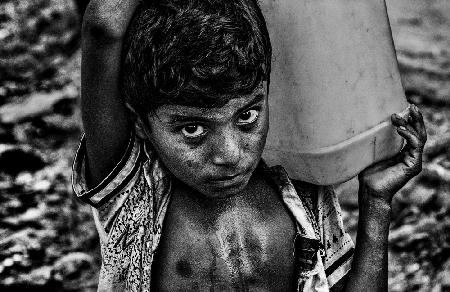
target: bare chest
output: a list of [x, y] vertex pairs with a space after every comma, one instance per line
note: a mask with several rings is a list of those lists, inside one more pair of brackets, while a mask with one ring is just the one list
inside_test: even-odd
[[174, 199], [170, 206], [165, 220], [161, 239], [153, 266], [152, 286], [158, 291], [293, 291], [295, 281], [294, 270], [293, 242], [295, 235], [295, 225], [278, 196], [270, 193], [259, 196], [260, 200], [256, 206], [252, 203], [244, 202], [235, 204], [219, 210], [209, 209], [203, 210], [182, 201]]

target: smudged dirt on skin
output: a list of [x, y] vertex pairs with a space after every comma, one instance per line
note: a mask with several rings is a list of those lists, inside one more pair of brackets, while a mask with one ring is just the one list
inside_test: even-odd
[[[100, 261], [98, 239], [88, 206], [81, 204], [75, 200], [70, 186], [71, 164], [81, 131], [80, 112], [77, 100], [80, 87], [79, 22], [74, 5], [68, 0], [4, 0], [0, 5], [0, 131], [0, 291], [95, 291]], [[424, 114], [429, 137], [425, 151], [424, 171], [400, 191], [395, 198], [390, 238], [389, 291], [444, 291], [450, 288], [450, 59], [450, 0], [388, 0], [388, 8], [403, 81], [409, 101], [418, 104]], [[344, 187], [340, 198], [345, 210], [344, 219], [347, 229], [355, 236], [358, 215], [355, 182]]]

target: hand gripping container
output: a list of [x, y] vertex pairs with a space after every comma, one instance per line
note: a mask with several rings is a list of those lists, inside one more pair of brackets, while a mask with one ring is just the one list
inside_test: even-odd
[[401, 82], [384, 0], [259, 0], [260, 5], [266, 20], [273, 48], [271, 81], [269, 93], [270, 115], [270, 128], [263, 157], [269, 165], [282, 164], [292, 178], [322, 185], [328, 185], [343, 182], [355, 176], [362, 170], [371, 164], [394, 155], [402, 148], [403, 140], [396, 132], [390, 121], [390, 114], [404, 111], [408, 106]]

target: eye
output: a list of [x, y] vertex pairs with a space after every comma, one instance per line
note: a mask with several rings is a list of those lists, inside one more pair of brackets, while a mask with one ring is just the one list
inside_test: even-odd
[[259, 111], [255, 110], [256, 109], [251, 109], [241, 114], [238, 120], [238, 124], [242, 125], [254, 123], [257, 119], [259, 115]]
[[199, 125], [187, 125], [182, 128], [181, 131], [184, 136], [188, 138], [196, 138], [201, 136], [205, 134], [205, 130], [203, 126]]

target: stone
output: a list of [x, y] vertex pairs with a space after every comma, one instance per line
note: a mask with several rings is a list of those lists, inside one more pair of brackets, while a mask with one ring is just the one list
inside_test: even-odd
[[47, 93], [36, 93], [31, 95], [23, 101], [19, 103], [12, 103], [4, 105], [0, 109], [0, 122], [4, 124], [15, 124], [27, 120], [52, 113], [55, 105], [59, 104], [63, 99], [76, 99], [78, 96], [78, 91], [76, 87], [72, 86], [67, 86], [62, 90], [58, 90]]
[[57, 260], [53, 266], [54, 274], [59, 278], [64, 279], [73, 278], [74, 275], [83, 271], [83, 270], [87, 270], [93, 266], [94, 262], [93, 257], [85, 253], [79, 252], [73, 252], [64, 256]]
[[33, 172], [41, 169], [46, 166], [47, 163], [45, 162], [43, 157], [35, 151], [29, 148], [25, 147], [13, 147], [0, 152], [0, 173], [3, 173], [15, 176], [24, 171]]
[[405, 201], [410, 204], [419, 206], [423, 206], [430, 202], [430, 201], [436, 197], [437, 192], [435, 187], [422, 184], [421, 185], [420, 183], [415, 185], [408, 194], [403, 193], [404, 197], [403, 196], [404, 203]]
[[445, 210], [449, 210], [450, 208], [450, 185], [448, 184], [444, 184], [439, 188], [438, 189], [436, 199], [436, 204]]

